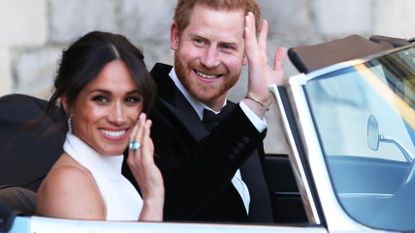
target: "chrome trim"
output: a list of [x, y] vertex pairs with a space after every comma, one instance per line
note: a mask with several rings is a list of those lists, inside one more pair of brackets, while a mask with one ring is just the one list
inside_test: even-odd
[[302, 199], [305, 210], [309, 223], [314, 224], [321, 225], [321, 220], [318, 213], [310, 188], [301, 159], [299, 154], [298, 147], [294, 139], [293, 133], [288, 121], [286, 112], [277, 86], [273, 85], [269, 87], [269, 89], [273, 95], [276, 101], [278, 109], [279, 109], [285, 132], [286, 138], [289, 144], [289, 149], [291, 153], [288, 155], [293, 171]]
[[360, 198], [365, 197], [386, 198], [390, 198], [394, 196], [394, 194], [388, 193], [339, 193], [338, 196], [342, 198]]

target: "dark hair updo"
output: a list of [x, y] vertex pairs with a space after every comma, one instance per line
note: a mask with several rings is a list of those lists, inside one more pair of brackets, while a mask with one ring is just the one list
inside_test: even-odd
[[143, 112], [147, 112], [154, 101], [156, 93], [156, 87], [148, 71], [144, 62], [144, 57], [141, 51], [136, 47], [124, 36], [107, 32], [93, 31], [81, 37], [63, 51], [61, 59], [54, 82], [54, 91], [49, 101], [46, 114], [50, 113], [56, 105], [59, 98], [66, 95], [68, 107], [72, 107], [80, 93], [90, 82], [96, 78], [105, 65], [115, 60], [120, 60], [125, 63], [138, 89], [143, 97]]

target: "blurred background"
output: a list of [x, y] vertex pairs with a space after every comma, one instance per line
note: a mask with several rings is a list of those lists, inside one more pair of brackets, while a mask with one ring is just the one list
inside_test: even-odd
[[[78, 37], [92, 30], [110, 31], [123, 34], [144, 51], [146, 63], [149, 69], [157, 62], [172, 63], [172, 54], [169, 43], [169, 32], [176, 0], [23, 0], [0, 0], [0, 96], [12, 93], [22, 93], [36, 96], [40, 98], [48, 98], [51, 91], [51, 86], [62, 49]], [[415, 29], [413, 25], [415, 21], [415, 1], [410, 0], [258, 0], [262, 10], [262, 17], [270, 21], [269, 48], [270, 58], [277, 47], [282, 46], [287, 48], [303, 45], [309, 45], [357, 34], [367, 37], [374, 34], [407, 38], [415, 37]], [[237, 101], [245, 94], [246, 82], [246, 69], [240, 83], [232, 90], [230, 98]], [[273, 152], [283, 152], [283, 150], [269, 141], [265, 141], [267, 150]], [[278, 137], [280, 130], [270, 130], [267, 138]], [[294, 73], [293, 69], [288, 62], [286, 68], [286, 77]], [[270, 110], [267, 119], [272, 122], [276, 114]]]

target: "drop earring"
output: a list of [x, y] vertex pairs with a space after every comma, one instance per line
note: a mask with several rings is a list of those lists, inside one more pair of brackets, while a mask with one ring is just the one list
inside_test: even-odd
[[68, 119], [68, 123], [67, 121], [68, 127], [68, 131], [71, 135], [73, 130], [72, 127], [72, 123], [73, 119], [72, 114]]

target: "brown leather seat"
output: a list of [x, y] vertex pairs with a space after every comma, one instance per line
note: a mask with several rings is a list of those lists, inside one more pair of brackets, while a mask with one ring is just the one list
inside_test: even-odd
[[35, 208], [36, 194], [31, 190], [25, 188], [14, 186], [2, 185], [0, 188], [0, 232], [8, 232], [13, 224], [14, 220], [17, 215], [30, 216], [35, 214]]
[[15, 211], [19, 214], [24, 215], [34, 215], [35, 211], [36, 193], [31, 190], [25, 188], [14, 186], [8, 186], [0, 186], [0, 204], [3, 208]]

